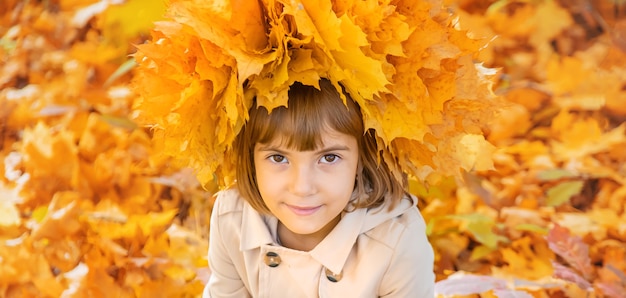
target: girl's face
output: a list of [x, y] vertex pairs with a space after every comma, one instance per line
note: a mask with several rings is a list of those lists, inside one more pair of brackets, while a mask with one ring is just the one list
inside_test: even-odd
[[355, 137], [332, 130], [327, 130], [321, 134], [322, 145], [311, 151], [298, 151], [284, 146], [280, 137], [267, 144], [256, 143], [254, 150], [254, 163], [256, 171], [256, 180], [261, 197], [268, 208], [293, 237], [302, 238], [321, 241], [334, 227], [340, 219], [340, 215], [349, 202], [354, 188], [358, 162], [358, 145]]

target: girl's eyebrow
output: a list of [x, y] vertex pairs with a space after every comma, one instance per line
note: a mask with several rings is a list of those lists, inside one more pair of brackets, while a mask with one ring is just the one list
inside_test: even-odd
[[259, 144], [259, 147], [254, 150], [261, 152], [270, 151], [274, 151], [282, 153], [283, 152], [279, 147], [272, 145], [265, 145]]
[[343, 145], [332, 145], [334, 146], [324, 147], [317, 151], [318, 155], [320, 153], [330, 152], [333, 151], [350, 151], [350, 147]]
[[[316, 151], [317, 154], [334, 151], [350, 151], [350, 147], [343, 145], [333, 145], [331, 146], [322, 148]], [[270, 145], [263, 145], [259, 144], [259, 146], [256, 150], [256, 151], [260, 152], [275, 151], [273, 152], [283, 153], [286, 151], [278, 146]]]

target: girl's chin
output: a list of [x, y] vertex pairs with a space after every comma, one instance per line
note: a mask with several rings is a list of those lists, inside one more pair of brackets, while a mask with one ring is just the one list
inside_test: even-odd
[[319, 226], [314, 226], [311, 224], [296, 224], [287, 222], [286, 225], [283, 221], [283, 224], [291, 233], [299, 235], [311, 235], [315, 234], [320, 231], [323, 227], [323, 226], [317, 227]]
[[340, 219], [340, 217], [336, 217], [335, 219], [327, 219], [329, 218], [321, 219], [320, 217], [309, 215], [299, 216], [301, 215], [296, 215], [292, 214], [288, 214], [279, 219], [282, 225], [293, 234], [301, 235], [303, 236], [308, 235], [312, 236], [314, 235], [319, 236], [319, 233], [327, 234], [327, 233], [334, 228]]

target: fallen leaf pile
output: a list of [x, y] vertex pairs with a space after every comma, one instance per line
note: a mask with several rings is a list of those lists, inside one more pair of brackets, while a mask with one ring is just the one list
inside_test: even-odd
[[138, 35], [122, 41], [118, 30], [125, 23], [136, 22], [130, 14], [121, 24], [105, 16], [121, 8], [109, 5], [107, 1], [91, 3], [87, 1], [3, 1], [0, 28], [0, 120], [1, 125], [0, 156], [2, 162], [0, 186], [0, 297], [194, 297], [201, 291], [206, 275], [207, 226], [210, 209], [208, 195], [200, 191], [196, 179], [190, 171], [170, 167], [168, 160], [160, 157], [152, 147], [149, 134], [130, 120], [133, 94], [127, 85], [131, 75], [120, 70]]
[[[111, 1], [77, 0], [25, 1], [3, 0], [0, 4], [0, 246], [0, 297], [199, 297], [208, 275], [206, 257], [212, 188], [202, 189], [192, 170], [181, 167], [163, 153], [163, 146], [153, 143], [154, 132], [137, 125], [133, 106], [138, 103], [130, 82], [139, 78], [130, 55], [150, 37], [152, 22], [159, 19], [166, 9], [148, 0]], [[446, 2], [455, 15], [454, 26], [474, 39], [475, 59], [488, 68], [499, 69], [493, 86], [495, 94], [507, 101], [483, 132], [494, 148], [493, 169], [467, 172], [461, 179], [450, 177], [426, 187], [413, 180], [412, 190], [421, 196], [420, 207], [428, 224], [428, 233], [436, 254], [437, 293], [442, 297], [623, 297], [626, 292], [626, 87], [626, 6], [623, 1], [555, 0], [459, 0]], [[357, 39], [328, 45], [338, 47], [359, 46]], [[160, 23], [161, 30], [184, 30], [171, 23]], [[228, 65], [229, 61], [193, 61], [199, 66], [208, 63]], [[167, 81], [190, 82], [181, 69], [180, 76]], [[391, 53], [398, 48], [376, 48], [377, 53]], [[207, 44], [195, 43], [206, 52], [213, 49]], [[168, 85], [156, 85], [154, 91], [168, 90]], [[444, 47], [430, 53], [449, 54]], [[428, 82], [433, 90], [440, 78]], [[240, 38], [254, 38], [254, 31]], [[394, 38], [377, 32], [379, 38]], [[238, 28], [246, 28], [245, 18]]]
[[[479, 171], [465, 177], [465, 183], [442, 194], [434, 190], [424, 194], [428, 203], [423, 210], [430, 222], [432, 239], [437, 252], [437, 270], [443, 280], [454, 271], [456, 276], [438, 284], [439, 294], [467, 295], [483, 293], [484, 297], [578, 297], [625, 297], [626, 289], [626, 150], [626, 49], [624, 42], [626, 7], [617, 1], [461, 1], [456, 5], [459, 12], [459, 26], [486, 43], [481, 56], [487, 66], [502, 69], [495, 91], [510, 103], [490, 125], [487, 138], [498, 148], [494, 155], [495, 171]], [[476, 276], [465, 274], [470, 272], [490, 276], [479, 288], [471, 289]]]

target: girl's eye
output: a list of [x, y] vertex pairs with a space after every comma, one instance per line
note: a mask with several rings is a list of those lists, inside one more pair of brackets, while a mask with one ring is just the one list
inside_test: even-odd
[[275, 163], [285, 163], [287, 161], [285, 157], [286, 156], [278, 155], [273, 155], [269, 156], [270, 161], [274, 162]]
[[327, 154], [323, 156], [322, 157], [320, 160], [322, 163], [332, 163], [336, 162], [339, 158], [340, 157], [334, 154]]

